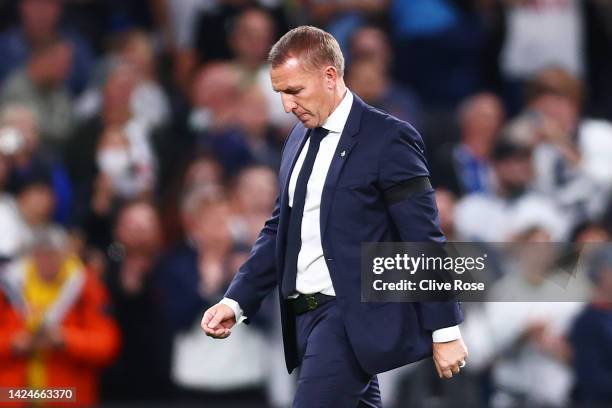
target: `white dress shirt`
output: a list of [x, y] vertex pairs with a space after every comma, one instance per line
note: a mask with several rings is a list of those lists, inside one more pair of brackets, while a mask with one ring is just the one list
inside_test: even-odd
[[[320, 225], [320, 207], [323, 188], [328, 171], [353, 103], [353, 94], [347, 89], [345, 96], [337, 107], [326, 120], [322, 127], [330, 132], [322, 140], [316, 156], [312, 172], [308, 181], [301, 230], [301, 248], [298, 256], [297, 267], [296, 292], [304, 294], [311, 294], [319, 292], [327, 295], [336, 296], [325, 260], [321, 242]], [[293, 198], [298, 177], [308, 149], [310, 140], [307, 140], [300, 153], [291, 175], [288, 191], [289, 199], [289, 206], [293, 206]], [[433, 342], [445, 342], [457, 339], [460, 335], [458, 325], [433, 331]], [[244, 320], [243, 312], [238, 303], [231, 299], [225, 298], [220, 302], [232, 308], [236, 316], [236, 321], [240, 322]]]
[[[347, 90], [345, 97], [324, 123], [322, 127], [330, 132], [322, 139], [308, 183], [301, 228], [301, 246], [297, 262], [296, 292], [304, 294], [311, 294], [319, 292], [332, 296], [336, 296], [325, 260], [321, 241], [320, 228], [320, 207], [323, 188], [328, 171], [353, 103], [353, 94]], [[310, 140], [307, 140], [298, 158], [290, 178], [288, 191], [289, 199], [289, 206], [293, 207], [293, 199], [298, 177], [307, 153]]]

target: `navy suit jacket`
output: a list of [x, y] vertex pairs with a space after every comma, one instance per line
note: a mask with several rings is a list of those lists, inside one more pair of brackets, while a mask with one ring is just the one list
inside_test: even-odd
[[[433, 189], [429, 188], [389, 204], [384, 193], [417, 177], [429, 176], [422, 138], [412, 126], [366, 104], [355, 95], [352, 107], [327, 174], [321, 199], [320, 224], [323, 250], [349, 341], [362, 368], [372, 374], [386, 371], [432, 355], [432, 330], [456, 325], [462, 321], [462, 313], [457, 302], [403, 303], [361, 303], [361, 242], [402, 241], [406, 242], [445, 241], [439, 225]], [[308, 130], [300, 123], [293, 129], [285, 143], [279, 174], [279, 195], [272, 216], [266, 223], [253, 247], [249, 258], [237, 273], [225, 295], [239, 303], [246, 316], [251, 317], [256, 313], [263, 298], [281, 282], [282, 278], [290, 208], [288, 204], [288, 184], [293, 167], [307, 138]], [[299, 365], [301, 358], [298, 354], [296, 342], [295, 317], [282, 296], [280, 303], [286, 364], [289, 372]]]

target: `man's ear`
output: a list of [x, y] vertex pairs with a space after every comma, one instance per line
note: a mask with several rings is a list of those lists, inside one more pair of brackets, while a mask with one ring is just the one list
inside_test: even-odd
[[330, 65], [325, 68], [324, 71], [326, 87], [329, 89], [334, 89], [336, 86], [336, 84], [338, 76], [337, 69], [334, 67]]

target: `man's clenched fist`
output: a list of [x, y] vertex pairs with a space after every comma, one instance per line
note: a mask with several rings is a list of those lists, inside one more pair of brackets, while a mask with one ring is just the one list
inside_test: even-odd
[[460, 337], [459, 339], [443, 343], [433, 343], [433, 357], [438, 374], [442, 378], [452, 378], [453, 374], [458, 374], [461, 368], [465, 366], [466, 360], [468, 354], [467, 349], [462, 339]]
[[233, 310], [228, 306], [222, 303], [218, 303], [207, 310], [204, 314], [201, 322], [201, 326], [207, 336], [219, 339], [227, 338], [231, 333], [230, 329], [236, 324], [235, 316]]

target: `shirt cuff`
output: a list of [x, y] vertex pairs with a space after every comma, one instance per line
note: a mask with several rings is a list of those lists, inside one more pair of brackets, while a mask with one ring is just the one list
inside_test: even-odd
[[449, 342], [461, 338], [461, 334], [460, 331], [459, 326], [455, 325], [457, 326], [453, 326], [436, 330], [434, 330], [432, 334], [432, 338], [434, 343], [440, 343]]
[[248, 318], [244, 316], [242, 308], [239, 305], [235, 300], [225, 297], [219, 302], [219, 303], [223, 304], [231, 308], [234, 313], [235, 316], [236, 324], [240, 324], [245, 320]]

